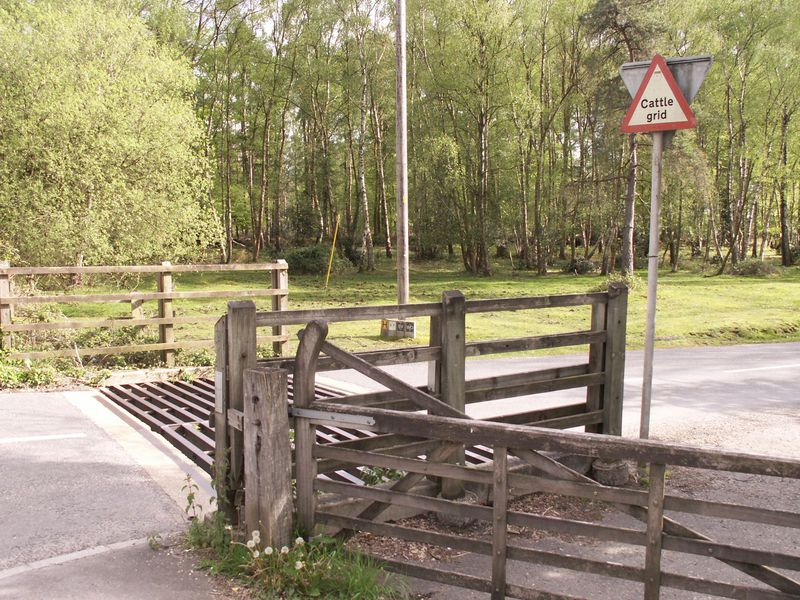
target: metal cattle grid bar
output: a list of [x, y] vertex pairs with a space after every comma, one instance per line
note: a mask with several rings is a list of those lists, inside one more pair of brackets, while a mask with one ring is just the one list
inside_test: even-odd
[[[215, 444], [214, 421], [214, 382], [210, 379], [201, 378], [193, 381], [164, 381], [132, 383], [101, 388], [100, 393], [160, 435], [202, 469], [211, 476]], [[344, 443], [359, 444], [359, 440], [365, 440], [377, 436], [373, 432], [342, 428], [333, 425], [317, 426], [316, 437], [319, 444], [339, 444]], [[489, 464], [492, 459], [491, 450], [483, 447], [467, 448], [467, 463], [474, 466]], [[357, 469], [350, 468], [337, 470], [327, 474], [328, 478], [349, 483], [363, 484]], [[318, 385], [315, 390], [316, 400], [322, 400], [341, 397], [341, 393], [328, 387]], [[293, 401], [292, 375], [289, 375], [289, 404]]]

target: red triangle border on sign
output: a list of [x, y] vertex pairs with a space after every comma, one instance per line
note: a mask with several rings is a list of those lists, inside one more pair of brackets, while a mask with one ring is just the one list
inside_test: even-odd
[[[624, 118], [620, 128], [623, 133], [643, 133], [659, 131], [665, 131], [694, 128], [696, 124], [696, 118], [673, 76], [664, 58], [656, 53], [653, 58], [650, 65]], [[668, 123], [651, 123], [639, 125], [630, 125], [630, 121], [636, 108], [644, 93], [657, 66], [661, 68], [663, 74], [680, 107], [686, 116], [687, 121]]]

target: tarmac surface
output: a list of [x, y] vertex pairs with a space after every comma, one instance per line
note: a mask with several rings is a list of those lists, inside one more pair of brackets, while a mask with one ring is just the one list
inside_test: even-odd
[[201, 495], [206, 503], [210, 490], [204, 476], [170, 447], [140, 425], [122, 419], [93, 392], [0, 393], [0, 410], [4, 416], [0, 426], [0, 599], [98, 599], [134, 600], [167, 598], [205, 600], [217, 597], [207, 576], [192, 569], [191, 560], [179, 552], [153, 552], [147, 539], [158, 534], [164, 538], [186, 529], [184, 478], [189, 473], [203, 488]]
[[[0, 393], [0, 503], [0, 600], [19, 599], [90, 600], [177, 599], [207, 600], [231, 597], [193, 564], [194, 558], [176, 546], [154, 553], [147, 538], [157, 534], [165, 540], [186, 529], [184, 478], [189, 473], [201, 487], [200, 503], [207, 506], [211, 488], [205, 475], [163, 440], [91, 391]], [[659, 439], [797, 458], [800, 454], [800, 344], [769, 344], [743, 346], [664, 350], [656, 351], [652, 434]], [[800, 484], [786, 480], [778, 486], [759, 477], [702, 475], [699, 479], [678, 472], [671, 481], [689, 493], [726, 502], [741, 501], [795, 512], [800, 504]], [[634, 584], [609, 587], [590, 577], [510, 561], [509, 580], [594, 600], [641, 598], [641, 588]], [[774, 532], [760, 526], [744, 530], [718, 519], [703, 523], [704, 530], [721, 541], [743, 533], [774, 550], [800, 553], [798, 532]], [[642, 556], [618, 546], [550, 537], [529, 542], [538, 547], [635, 564]], [[469, 378], [578, 362], [574, 356], [468, 361]], [[637, 435], [641, 353], [631, 352], [627, 362], [624, 431], [627, 436]], [[436, 600], [472, 600], [486, 595], [414, 580], [412, 587], [421, 597]], [[697, 574], [716, 568], [721, 576], [739, 576], [717, 562], [665, 556], [679, 571]], [[466, 554], [446, 564], [448, 568], [474, 574], [487, 572], [484, 559]], [[401, 368], [396, 372], [409, 381], [425, 381], [424, 365], [415, 369]], [[600, 517], [608, 525], [631, 526], [624, 516], [611, 512]], [[498, 402], [494, 410], [520, 409], [530, 398]], [[336, 376], [341, 383], [353, 386], [370, 385], [345, 372]], [[704, 596], [668, 591], [662, 598], [700, 598]], [[563, 396], [539, 397], [540, 402], [563, 402]]]

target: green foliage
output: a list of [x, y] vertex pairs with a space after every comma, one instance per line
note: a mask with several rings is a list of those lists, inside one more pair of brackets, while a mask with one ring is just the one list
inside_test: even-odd
[[[291, 547], [274, 548], [262, 544], [259, 530], [252, 531], [246, 543], [236, 541], [237, 537], [220, 509], [202, 519], [202, 509], [197, 502], [198, 487], [188, 475], [181, 490], [187, 495], [185, 511], [191, 520], [186, 539], [191, 547], [211, 550], [212, 556], [200, 564], [212, 573], [232, 577], [248, 582], [255, 589], [258, 597], [278, 600], [288, 598], [326, 598], [348, 600], [353, 598], [384, 600], [407, 598], [398, 581], [384, 573], [372, 560], [343, 546], [342, 542], [327, 538], [317, 538], [308, 543], [301, 537], [296, 538]], [[219, 465], [217, 483], [224, 480], [226, 468], [224, 462]]]
[[[73, 341], [78, 347], [89, 348], [98, 348], [156, 343], [158, 342], [158, 335], [151, 330], [136, 326], [128, 327], [79, 330]], [[124, 354], [99, 355], [86, 359], [86, 364], [101, 364], [106, 368], [124, 367], [132, 365], [141, 366], [155, 366], [160, 364], [160, 356], [158, 352], [152, 351], [143, 351]]]
[[732, 275], [752, 277], [763, 277], [776, 275], [780, 272], [775, 266], [768, 262], [762, 260], [751, 258], [737, 263], [731, 267]]
[[[294, 250], [287, 253], [286, 258], [289, 268], [289, 272], [293, 274], [306, 275], [323, 275], [327, 272], [330, 249], [322, 245], [316, 245]], [[353, 264], [346, 260], [334, 255], [333, 263], [331, 269], [331, 273], [342, 273], [353, 268]]]
[[39, 362], [27, 365], [22, 361], [8, 359], [6, 352], [0, 351], [0, 389], [30, 388], [47, 387], [56, 384], [60, 377], [59, 371], [51, 364], [43, 362]]
[[371, 559], [345, 547], [341, 541], [323, 537], [307, 542], [299, 536], [290, 547], [275, 548], [262, 545], [259, 531], [253, 531], [246, 543], [232, 542], [224, 552], [202, 564], [213, 573], [222, 574], [245, 580], [265, 599], [306, 598], [385, 600], [407, 598], [408, 595], [397, 579], [384, 573]]
[[176, 351], [176, 364], [183, 366], [213, 366], [215, 359], [214, 351], [211, 349], [187, 350], [179, 350]]
[[597, 271], [597, 267], [591, 260], [583, 259], [576, 259], [568, 262], [562, 268], [563, 272], [583, 275], [593, 273]]
[[604, 281], [598, 285], [591, 288], [592, 291], [607, 291], [609, 287], [612, 283], [621, 283], [627, 286], [631, 291], [638, 290], [643, 290], [646, 286], [646, 280], [641, 278], [635, 273], [625, 275], [618, 273], [614, 273], [607, 276]]
[[392, 481], [400, 479], [406, 475], [406, 472], [394, 469], [379, 467], [364, 467], [360, 470], [359, 477], [368, 485], [375, 485], [383, 483], [387, 481]]
[[143, 23], [114, 8], [114, 3], [76, 0], [41, 0], [37, 2], [10, 2], [0, 8], [0, 89], [4, 90], [0, 111], [0, 199], [2, 254], [32, 264], [53, 264], [143, 262], [199, 256], [216, 237], [217, 229], [210, 207], [204, 204], [207, 165], [202, 155], [202, 131], [189, 103], [194, 81], [190, 66], [159, 45]]

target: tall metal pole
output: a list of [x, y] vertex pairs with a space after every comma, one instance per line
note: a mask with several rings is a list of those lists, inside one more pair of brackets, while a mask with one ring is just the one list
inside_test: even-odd
[[397, 7], [396, 22], [396, 184], [397, 221], [396, 223], [397, 289], [398, 304], [405, 304], [409, 302], [409, 255], [408, 208], [407, 140], [406, 57], [406, 0], [396, 0]]
[[640, 429], [640, 438], [645, 439], [649, 438], [649, 432], [651, 401], [655, 331], [657, 280], [658, 274], [660, 203], [662, 172], [662, 160], [665, 132], [658, 131], [652, 134], [651, 212], [650, 217], [648, 264], [647, 315], [646, 322]]

